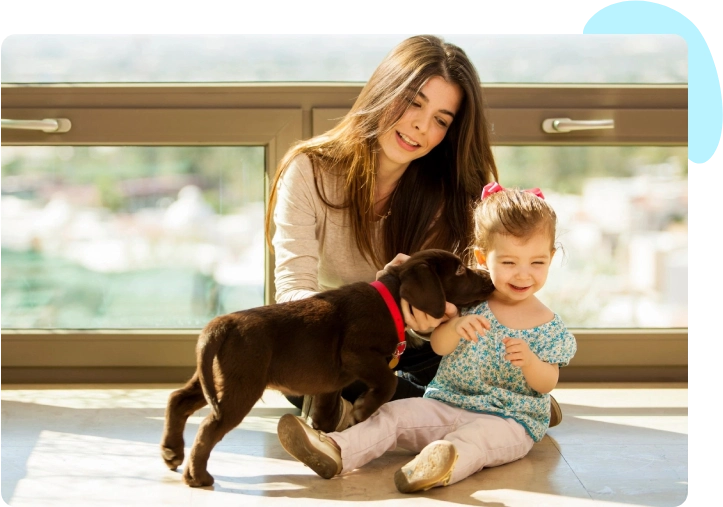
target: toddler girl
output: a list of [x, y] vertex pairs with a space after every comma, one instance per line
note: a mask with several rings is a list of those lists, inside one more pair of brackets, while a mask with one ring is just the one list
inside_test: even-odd
[[424, 397], [396, 400], [385, 404], [370, 418], [344, 431], [325, 434], [310, 427], [300, 418], [288, 413], [280, 419], [277, 432], [283, 448], [324, 478], [350, 472], [398, 446], [420, 453], [395, 473], [394, 481], [399, 492], [410, 493], [455, 483], [486, 467], [498, 466], [524, 457], [544, 435], [550, 423], [550, 392], [557, 384], [560, 366], [566, 366], [576, 352], [576, 340], [559, 318], [534, 295], [544, 286], [555, 251], [556, 215], [539, 190], [504, 189], [494, 182], [485, 186], [475, 210], [475, 242], [473, 250], [478, 263], [489, 272], [496, 289], [488, 301], [461, 311], [459, 315], [438, 326], [431, 335], [431, 346], [442, 358], [438, 372], [427, 388]]

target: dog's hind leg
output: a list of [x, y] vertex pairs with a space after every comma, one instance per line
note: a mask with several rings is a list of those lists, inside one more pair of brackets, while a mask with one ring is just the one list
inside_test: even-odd
[[184, 481], [190, 486], [195, 487], [211, 486], [215, 479], [207, 472], [207, 465], [210, 454], [217, 443], [230, 431], [240, 424], [263, 394], [265, 388], [265, 384], [258, 384], [258, 380], [252, 382], [235, 380], [226, 382], [219, 400], [219, 414], [211, 413], [201, 422], [183, 474]]
[[192, 414], [207, 404], [198, 379], [199, 375], [195, 374], [184, 387], [171, 393], [166, 407], [164, 430], [160, 445], [162, 458], [168, 467], [172, 470], [176, 470], [178, 466], [182, 464], [184, 457], [184, 440], [183, 435], [185, 426], [188, 419]]

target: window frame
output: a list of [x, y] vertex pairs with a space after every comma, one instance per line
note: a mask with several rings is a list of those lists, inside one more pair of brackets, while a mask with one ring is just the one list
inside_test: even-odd
[[[242, 83], [232, 84], [106, 84], [2, 85], [2, 119], [70, 118], [73, 126], [69, 132], [55, 135], [36, 131], [2, 129], [3, 146], [37, 145], [59, 145], [227, 146], [260, 145], [266, 147], [266, 197], [277, 166], [289, 146], [294, 142], [326, 131], [351, 107], [362, 88], [363, 83]], [[630, 145], [687, 146], [688, 85], [518, 85], [496, 84], [483, 86], [494, 145], [524, 146], [599, 146]], [[181, 382], [187, 380], [194, 368], [194, 349], [199, 330], [2, 330], [2, 366], [4, 382]], [[687, 328], [673, 329], [572, 329], [579, 346], [573, 364], [561, 370], [561, 381], [631, 381], [687, 381]], [[616, 123], [615, 130], [592, 130], [560, 134], [545, 134], [540, 127], [544, 119], [558, 117], [580, 120], [613, 119]], [[267, 249], [265, 261], [265, 302], [270, 304], [274, 293], [273, 256]]]

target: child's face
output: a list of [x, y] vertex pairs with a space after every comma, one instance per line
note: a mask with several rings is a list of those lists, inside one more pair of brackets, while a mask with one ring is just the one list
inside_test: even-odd
[[517, 238], [513, 236], [496, 234], [493, 240], [491, 249], [485, 253], [476, 249], [475, 254], [479, 263], [488, 269], [492, 280], [499, 295], [511, 301], [523, 301], [537, 292], [544, 286], [555, 250], [550, 248], [551, 241], [547, 234], [538, 233], [526, 238]]

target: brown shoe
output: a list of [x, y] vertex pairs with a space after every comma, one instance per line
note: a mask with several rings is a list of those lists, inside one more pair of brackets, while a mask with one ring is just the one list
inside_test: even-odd
[[344, 430], [354, 425], [354, 419], [352, 413], [353, 407], [352, 403], [347, 400], [343, 398], [340, 398], [339, 414], [339, 420], [336, 427], [334, 431], [339, 432]]
[[307, 425], [302, 418], [291, 414], [286, 414], [281, 417], [277, 426], [277, 433], [280, 443], [289, 454], [310, 468], [321, 477], [329, 479], [340, 473], [343, 468], [342, 464], [341, 451], [323, 432], [316, 430]]
[[310, 423], [310, 418], [309, 418], [311, 410], [311, 406], [313, 401], [313, 395], [304, 395], [302, 405], [300, 417], [309, 423]]
[[405, 465], [395, 473], [394, 479], [397, 489], [402, 493], [411, 493], [419, 491], [424, 491], [437, 486], [446, 486], [449, 482], [458, 456], [454, 445], [450, 442], [442, 440], [430, 443], [411, 461]]
[[550, 418], [549, 427], [551, 428], [555, 426], [559, 425], [562, 420], [562, 413], [561, 409], [559, 405], [552, 395], [550, 398]]
[[[340, 402], [338, 412], [338, 419], [334, 431], [339, 432], [344, 430], [354, 425], [355, 423], [352, 413], [353, 409], [353, 404], [347, 400], [340, 397]], [[313, 404], [314, 395], [304, 395], [302, 407], [300, 416], [309, 426], [314, 427], [314, 422], [310, 415], [312, 402]]]

